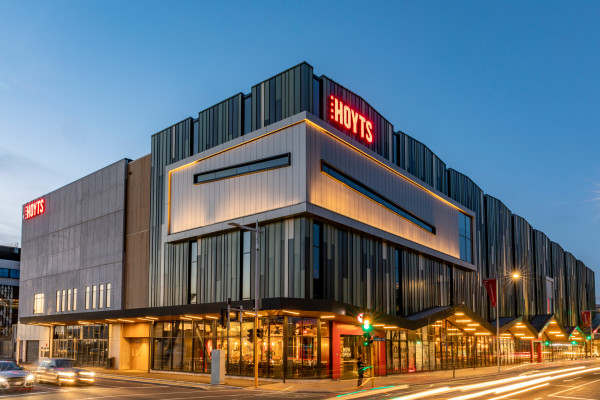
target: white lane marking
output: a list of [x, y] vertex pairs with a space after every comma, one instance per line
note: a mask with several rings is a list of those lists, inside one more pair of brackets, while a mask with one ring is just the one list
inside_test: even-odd
[[[126, 394], [114, 395], [106, 396], [92, 397], [81, 399], [82, 400], [90, 400], [106, 398], [118, 398], [142, 396], [146, 396], [149, 394], [147, 393], [139, 393], [135, 394]], [[160, 393], [153, 393], [151, 394], [155, 396], [160, 395], [171, 395], [174, 393], [172, 392], [164, 392]], [[197, 393], [197, 389], [193, 391], [187, 391], [175, 392], [178, 393]], [[170, 400], [174, 400], [173, 399], [169, 397]], [[220, 396], [215, 396], [218, 397]]]
[[[570, 397], [559, 396], [559, 394], [563, 393], [570, 390], [574, 390], [576, 389], [572, 387], [572, 388], [567, 389], [557, 392], [553, 394], [548, 395], [549, 397], [553, 397], [570, 398]], [[575, 388], [578, 388], [600, 381], [600, 379], [599, 379], [592, 381], [578, 386]], [[587, 399], [590, 400], [594, 400], [592, 399]]]

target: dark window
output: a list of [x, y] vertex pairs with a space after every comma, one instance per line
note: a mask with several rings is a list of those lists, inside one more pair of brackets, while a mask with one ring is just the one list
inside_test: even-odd
[[12, 278], [18, 279], [20, 276], [20, 272], [19, 270], [15, 270], [11, 269], [10, 271], [9, 269], [9, 277]]
[[400, 259], [400, 252], [398, 249], [394, 249], [394, 262], [395, 282], [395, 286], [396, 308], [396, 315], [402, 315], [402, 309], [401, 286], [401, 282]]
[[9, 277], [9, 270], [4, 268], [0, 268], [0, 277]]
[[468, 262], [472, 262], [472, 248], [471, 225], [471, 217], [465, 214], [459, 212], [459, 235], [460, 255], [460, 259]]
[[252, 117], [252, 96], [248, 94], [245, 98], [244, 96], [243, 112], [244, 128], [243, 134], [246, 134], [252, 131], [252, 125], [251, 127]]
[[322, 171], [330, 176], [374, 201], [405, 219], [430, 233], [435, 234], [435, 227], [422, 220], [418, 217], [387, 199], [365, 185], [340, 171], [323, 161], [322, 162]]
[[320, 99], [320, 81], [317, 77], [313, 77], [313, 92], [312, 90], [313, 104], [312, 113], [316, 116], [320, 118], [322, 118], [321, 114]]
[[291, 161], [291, 153], [281, 155], [267, 158], [247, 163], [240, 164], [228, 167], [209, 171], [194, 175], [194, 184], [199, 184], [230, 178], [241, 175], [289, 166]]
[[190, 242], [190, 253], [189, 284], [189, 295], [188, 304], [195, 304], [197, 301], [197, 280], [198, 272], [197, 263], [198, 259], [197, 254], [197, 241], [193, 240], [195, 241]]
[[313, 294], [313, 298], [323, 298], [323, 291], [322, 268], [322, 256], [321, 252], [322, 236], [322, 225], [318, 222], [314, 222], [313, 225]]
[[246, 300], [250, 299], [251, 295], [250, 291], [251, 285], [251, 231], [242, 231], [242, 256], [241, 263], [242, 299]]

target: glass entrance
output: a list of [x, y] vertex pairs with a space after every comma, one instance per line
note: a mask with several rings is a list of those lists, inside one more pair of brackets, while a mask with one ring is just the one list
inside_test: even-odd
[[[340, 375], [341, 379], [357, 379], [358, 375], [357, 362], [360, 356], [365, 367], [371, 366], [370, 347], [363, 346], [363, 337], [355, 335], [340, 335]], [[365, 372], [364, 377], [370, 377], [372, 373], [372, 368], [368, 368]]]

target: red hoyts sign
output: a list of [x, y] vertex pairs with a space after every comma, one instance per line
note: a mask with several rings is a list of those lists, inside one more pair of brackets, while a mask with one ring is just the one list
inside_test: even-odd
[[369, 143], [373, 143], [373, 123], [363, 115], [350, 107], [334, 96], [330, 94], [330, 103], [329, 116], [330, 120], [336, 122], [341, 127], [355, 134], [359, 134], [361, 139], [365, 140]]
[[25, 205], [23, 209], [23, 219], [29, 219], [44, 213], [45, 211], [45, 199], [42, 198], [31, 202]]

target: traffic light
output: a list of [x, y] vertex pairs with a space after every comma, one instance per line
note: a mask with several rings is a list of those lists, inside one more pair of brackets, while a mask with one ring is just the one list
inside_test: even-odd
[[373, 343], [373, 338], [371, 333], [373, 330], [373, 324], [372, 315], [370, 314], [363, 314], [362, 317], [362, 323], [361, 321], [362, 327], [364, 340], [363, 341], [363, 346], [367, 347]]
[[577, 343], [577, 341], [572, 341], [571, 343], [572, 345], [576, 345]]
[[256, 332], [257, 338], [260, 339], [262, 338], [262, 331], [261, 329], [257, 329]]
[[252, 343], [254, 338], [254, 329], [248, 329], [247, 332], [248, 332], [247, 336], [247, 340]]
[[363, 332], [369, 332], [369, 333], [373, 331], [373, 326], [372, 315], [370, 314], [364, 314], [363, 318], [362, 325]]
[[590, 340], [591, 339], [591, 335], [587, 335], [586, 338], [586, 340]]
[[544, 343], [544, 345], [549, 346], [550, 345], [550, 341], [548, 340], [547, 339]]

